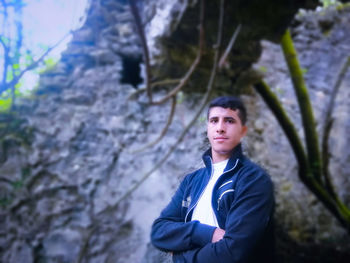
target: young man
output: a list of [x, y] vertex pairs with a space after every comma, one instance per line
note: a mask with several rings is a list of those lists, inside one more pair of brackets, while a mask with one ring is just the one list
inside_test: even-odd
[[246, 110], [241, 100], [235, 97], [220, 97], [215, 99], [210, 103], [208, 113], [207, 134], [211, 147], [203, 154], [204, 167], [186, 176], [170, 202], [152, 226], [151, 238], [153, 245], [164, 251], [172, 252], [174, 262], [205, 263], [266, 262], [273, 262], [273, 230], [272, 226], [274, 205], [273, 186], [271, 180], [264, 170], [244, 156], [241, 149], [241, 139], [246, 135], [247, 129], [245, 125], [246, 119]]

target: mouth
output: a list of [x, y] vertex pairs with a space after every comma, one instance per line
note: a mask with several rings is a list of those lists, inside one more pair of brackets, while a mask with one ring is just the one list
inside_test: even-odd
[[220, 142], [224, 141], [228, 139], [227, 137], [214, 137], [214, 141], [216, 141]]

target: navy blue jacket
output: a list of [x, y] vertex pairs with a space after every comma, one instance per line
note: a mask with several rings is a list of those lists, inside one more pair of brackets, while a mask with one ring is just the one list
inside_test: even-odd
[[176, 192], [171, 201], [161, 213], [160, 217], [153, 223], [151, 234], [151, 240], [154, 246], [164, 251], [173, 251], [173, 262], [202, 263], [269, 262], [273, 262], [273, 221], [274, 199], [272, 182], [266, 172], [243, 155], [240, 144], [234, 150], [223, 173], [218, 180], [214, 187], [212, 197], [212, 206], [216, 214], [219, 227], [225, 230], [224, 238], [217, 243], [210, 243], [215, 227], [203, 224], [198, 221], [191, 221], [193, 211], [212, 174], [211, 148], [203, 156], [205, 167], [187, 175]]

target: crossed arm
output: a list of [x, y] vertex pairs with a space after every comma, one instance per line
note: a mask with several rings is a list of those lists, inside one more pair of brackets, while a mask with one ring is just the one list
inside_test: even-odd
[[193, 263], [207, 263], [216, 262], [229, 263], [246, 261], [249, 257], [255, 246], [262, 236], [270, 219], [273, 208], [273, 193], [271, 181], [265, 176], [250, 176], [241, 181], [245, 186], [241, 191], [237, 186], [235, 200], [232, 204], [227, 216], [226, 221], [225, 229], [226, 230], [203, 224], [197, 221], [184, 222], [183, 219], [182, 203], [186, 181], [182, 183], [169, 204], [163, 211], [160, 216], [154, 223], [152, 229], [152, 241], [155, 246], [164, 251], [173, 252], [174, 262]]
[[221, 238], [222, 240], [225, 234], [225, 230], [224, 230], [220, 228], [216, 228], [214, 231], [211, 242], [214, 243], [215, 243], [221, 240]]

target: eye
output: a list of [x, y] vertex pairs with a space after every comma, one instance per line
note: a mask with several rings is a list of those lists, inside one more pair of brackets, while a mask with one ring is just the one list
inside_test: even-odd
[[227, 121], [226, 122], [230, 124], [236, 123], [235, 122], [235, 120], [230, 118], [225, 120]]
[[211, 119], [210, 118], [210, 123], [214, 124], [218, 122], [219, 121], [215, 118]]

